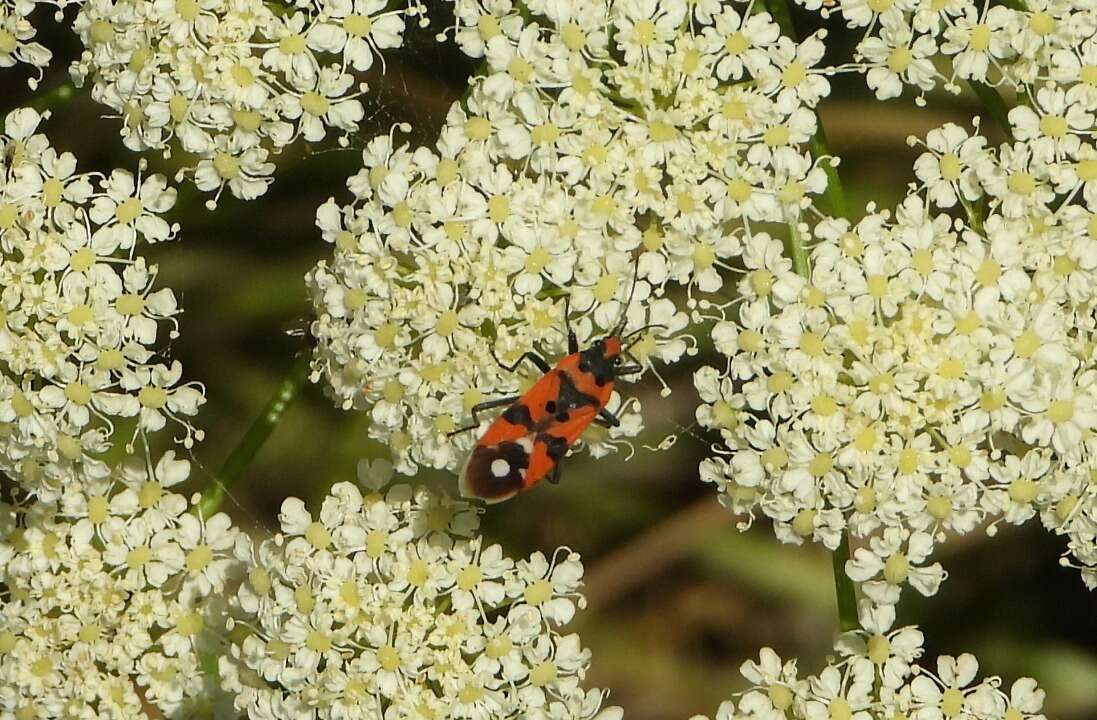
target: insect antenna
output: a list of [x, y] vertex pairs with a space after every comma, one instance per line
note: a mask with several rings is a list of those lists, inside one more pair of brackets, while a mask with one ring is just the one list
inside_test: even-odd
[[[623, 343], [623, 349], [626, 350], [641, 339], [641, 337], [637, 337], [639, 334], [648, 329], [655, 328], [659, 328], [665, 331], [668, 328], [664, 325], [659, 323], [649, 323], [630, 332], [621, 338]], [[630, 341], [632, 342], [627, 342], [630, 338], [635, 338]]]
[[625, 325], [627, 321], [627, 312], [632, 302], [638, 280], [639, 258], [638, 255], [635, 261], [632, 282], [627, 299], [621, 310], [620, 317], [609, 336], [612, 337], [620, 337]]

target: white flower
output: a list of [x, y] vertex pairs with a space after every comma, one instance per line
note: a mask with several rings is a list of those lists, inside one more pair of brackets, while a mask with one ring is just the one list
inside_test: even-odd
[[1044, 162], [1051, 162], [1075, 155], [1081, 144], [1080, 133], [1092, 126], [1094, 117], [1083, 103], [1075, 101], [1064, 90], [1054, 87], [1044, 87], [1039, 90], [1035, 99], [1036, 110], [1023, 105], [1010, 110], [1009, 117], [1016, 139], [1029, 143], [1035, 158]]
[[400, 47], [405, 23], [397, 12], [383, 12], [388, 4], [387, 0], [334, 0], [325, 4], [320, 16], [322, 21], [312, 26], [307, 33], [308, 44], [315, 50], [332, 53], [342, 53], [346, 62], [359, 71], [367, 70], [372, 66], [375, 54], [381, 49]]
[[394, 470], [393, 464], [388, 459], [379, 458], [374, 460], [364, 459], [359, 461], [357, 469], [357, 476], [359, 483], [374, 491], [379, 490], [390, 482], [393, 476]]
[[938, 49], [935, 40], [931, 35], [923, 35], [915, 38], [910, 28], [897, 14], [887, 13], [882, 17], [879, 37], [869, 36], [858, 45], [858, 52], [868, 61], [869, 67], [866, 73], [867, 86], [874, 90], [877, 98], [881, 100], [899, 96], [902, 92], [903, 83], [912, 85], [924, 92], [933, 89], [937, 74], [931, 59]]
[[1014, 51], [1009, 42], [1008, 29], [1015, 21], [1016, 15], [1014, 11], [1004, 6], [984, 6], [981, 13], [969, 4], [963, 7], [963, 15], [957, 18], [943, 33], [945, 40], [941, 46], [942, 53], [954, 56], [953, 67], [956, 77], [967, 80], [986, 81], [991, 64], [998, 65], [998, 61], [1013, 55]]
[[763, 12], [744, 17], [732, 6], [724, 5], [712, 25], [707, 25], [703, 31], [706, 40], [717, 53], [716, 76], [722, 80], [743, 78], [744, 70], [754, 76], [771, 63], [767, 49], [776, 42], [780, 34], [779, 28], [768, 14]]
[[879, 685], [889, 691], [899, 691], [905, 681], [912, 675], [912, 663], [922, 655], [923, 635], [916, 627], [910, 626], [892, 629], [895, 619], [895, 605], [874, 605], [870, 600], [862, 600], [859, 607], [860, 628], [843, 634], [836, 640], [835, 647], [842, 656], [867, 659], [874, 668], [873, 672]]
[[35, 68], [37, 74], [28, 80], [28, 84], [33, 90], [43, 75], [43, 70], [52, 59], [52, 52], [41, 44], [33, 41], [36, 34], [36, 29], [28, 17], [36, 4], [31, 2], [0, 4], [0, 67], [8, 68], [22, 62]]
[[878, 604], [893, 604], [898, 601], [900, 584], [908, 583], [925, 596], [935, 594], [941, 582], [946, 575], [939, 563], [923, 567], [919, 565], [928, 557], [933, 545], [931, 537], [925, 533], [913, 533], [906, 543], [905, 551], [897, 533], [889, 530], [881, 537], [874, 537], [871, 541], [871, 551], [859, 548], [846, 566], [846, 574], [853, 580], [865, 583], [863, 587], [865, 594]]
[[986, 139], [979, 135], [971, 136], [962, 128], [952, 123], [948, 123], [941, 127], [930, 131], [927, 135], [925, 143], [929, 152], [922, 154], [914, 164], [914, 173], [927, 186], [928, 200], [942, 208], [948, 208], [955, 205], [959, 196], [970, 202], [980, 197], [981, 191], [976, 174], [976, 170], [985, 151]]
[[916, 677], [911, 684], [912, 703], [916, 709], [912, 717], [934, 720], [955, 715], [964, 712], [971, 689], [966, 687], [972, 683], [978, 671], [978, 662], [973, 655], [965, 653], [957, 657], [942, 656], [937, 659], [937, 677], [927, 672]]

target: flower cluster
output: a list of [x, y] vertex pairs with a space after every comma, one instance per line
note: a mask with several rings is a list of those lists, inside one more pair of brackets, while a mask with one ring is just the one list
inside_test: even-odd
[[[915, 169], [921, 183], [893, 214], [872, 209], [858, 224], [828, 218], [804, 235], [812, 241], [808, 281], [795, 296], [751, 296], [754, 276], [744, 276], [734, 318], [719, 320], [713, 334], [719, 351], [728, 356], [726, 368], [704, 368], [695, 379], [705, 403], [697, 414], [703, 425], [720, 429], [731, 455], [704, 462], [703, 477], [719, 484], [729, 505], [740, 512], [758, 509], [775, 520], [783, 540], [814, 537], [835, 548], [842, 531], [874, 539], [858, 551], [848, 570], [878, 602], [895, 602], [898, 585], [907, 580], [928, 595], [943, 576], [939, 566], [918, 567], [945, 532], [967, 533], [984, 521], [1018, 523], [1038, 514], [1046, 526], [1060, 533], [1092, 533], [1095, 405], [1097, 391], [1091, 294], [1097, 280], [1097, 222], [1092, 212], [1068, 200], [1092, 195], [1097, 175], [1097, 153], [1075, 136], [1070, 151], [1052, 149], [1053, 139], [1043, 135], [990, 150], [982, 138], [951, 125], [930, 133]], [[971, 210], [967, 220], [954, 219], [947, 210], [962, 203]], [[1018, 135], [1031, 110], [1023, 108], [1012, 113]]]
[[[819, 674], [801, 678], [795, 660], [783, 660], [770, 648], [762, 648], [758, 660], [744, 662], [739, 672], [751, 686], [736, 699], [722, 703], [716, 715], [716, 720], [777, 720], [784, 717], [799, 720], [860, 720], [900, 718], [915, 720], [940, 720], [944, 718], [964, 718], [968, 720], [1040, 720], [1045, 694], [1032, 678], [1020, 678], [1003, 692], [1001, 677], [987, 677], [977, 681], [978, 661], [972, 654], [936, 657], [935, 669], [917, 663], [923, 652], [923, 634], [913, 625], [893, 629], [894, 615], [889, 607], [863, 618], [864, 629], [840, 635], [835, 644], [836, 657]], [[707, 720], [700, 715], [691, 720]]]
[[[167, 417], [194, 414], [202, 397], [194, 388], [173, 386], [179, 369], [154, 365], [154, 347], [177, 311], [170, 291], [150, 292], [154, 272], [135, 253], [138, 242], [168, 239], [176, 230], [156, 216], [175, 200], [161, 178], [76, 173], [73, 156], [55, 152], [35, 130], [41, 118], [28, 110], [8, 116], [0, 156], [5, 160], [0, 207], [3, 255], [2, 398], [3, 471], [16, 482], [15, 505], [0, 504], [0, 714], [17, 718], [42, 716], [186, 718], [228, 712], [229, 703], [252, 718], [373, 717], [388, 707], [410, 715], [618, 719], [620, 709], [600, 710], [604, 692], [580, 687], [591, 657], [575, 635], [560, 632], [583, 602], [578, 592], [583, 570], [577, 555], [565, 549], [515, 562], [479, 538], [476, 510], [420, 488], [398, 485], [383, 491], [393, 468], [381, 462], [361, 466], [368, 497], [349, 484], [336, 485], [314, 522], [298, 499], [283, 503], [281, 535], [256, 545], [221, 513], [206, 518], [174, 489], [189, 476], [190, 464], [169, 451], [153, 462], [147, 435], [164, 429]], [[96, 456], [114, 439], [116, 418], [133, 416], [136, 429], [127, 462], [111, 465]], [[201, 433], [184, 422], [186, 443]]]
[[[937, 73], [928, 58], [939, 51], [954, 58], [952, 78], [1007, 83], [1028, 99], [1007, 114], [1013, 141], [991, 149], [983, 136], [951, 123], [928, 134], [914, 169], [918, 181], [895, 213], [871, 209], [856, 225], [832, 218], [800, 229], [812, 252], [804, 283], [763, 264], [739, 281], [737, 302], [714, 305], [716, 348], [728, 358], [725, 368], [698, 372], [702, 424], [721, 430], [730, 456], [704, 462], [701, 476], [721, 487], [726, 505], [749, 514], [758, 510], [777, 521], [778, 536], [790, 542], [813, 537], [835, 549], [842, 531], [864, 540], [846, 570], [877, 603], [894, 603], [903, 583], [934, 594], [944, 572], [926, 559], [946, 532], [965, 533], [986, 522], [1020, 522], [1038, 514], [1044, 525], [1071, 538], [1070, 548], [1088, 586], [1097, 586], [1093, 438], [1097, 367], [1093, 361], [1094, 315], [1088, 300], [1096, 280], [1097, 220], [1088, 209], [1097, 201], [1097, 150], [1091, 132], [1097, 77], [1093, 71], [1097, 17], [1090, 2], [1037, 2], [1027, 11], [962, 2], [931, 4], [848, 1], [839, 6], [850, 26], [869, 25], [873, 32], [859, 45], [869, 84], [882, 99], [899, 93], [902, 81], [928, 91]], [[790, 292], [769, 292], [775, 276]]]
[[[862, 74], [879, 100], [899, 96], [908, 85], [922, 96], [939, 84], [949, 92], [960, 93], [960, 81], [987, 83], [1023, 92], [1048, 80], [1065, 84], [1084, 83], [1091, 94], [1097, 87], [1097, 10], [1089, 0], [1029, 0], [1014, 5], [962, 0], [922, 3], [905, 0], [840, 0], [837, 10], [823, 9], [824, 16], [838, 11], [850, 29], [865, 28], [865, 34], [855, 48], [854, 62], [842, 67]], [[811, 9], [820, 9], [825, 0], [796, 0]]]
[[0, 0], [0, 68], [10, 68], [22, 63], [34, 68], [34, 75], [28, 79], [28, 84], [32, 89], [36, 88], [43, 75], [44, 68], [48, 66], [52, 58], [52, 51], [35, 41], [37, 30], [32, 21], [31, 14], [40, 6], [48, 5], [55, 8], [59, 19], [65, 7], [77, 0]]
[[[918, 567], [945, 532], [967, 533], [986, 520], [1019, 523], [1037, 514], [1050, 529], [1068, 533], [1090, 527], [1094, 504], [1092, 431], [1097, 423], [1091, 292], [1097, 280], [1097, 222], [1089, 211], [1061, 200], [1086, 190], [1077, 169], [1087, 161], [1038, 161], [1033, 142], [1019, 142], [990, 152], [980, 138], [951, 125], [931, 134], [917, 170], [924, 183], [895, 212], [873, 211], [856, 224], [827, 219], [811, 230], [810, 279], [793, 298], [774, 293], [750, 298], [755, 276], [744, 276], [734, 319], [719, 320], [713, 334], [718, 350], [729, 357], [725, 368], [704, 368], [695, 378], [704, 402], [697, 415], [702, 424], [720, 430], [731, 456], [705, 461], [702, 476], [720, 486], [728, 505], [741, 512], [759, 510], [776, 521], [779, 536], [788, 541], [814, 537], [835, 548], [843, 531], [873, 540], [858, 551], [848, 570], [878, 602], [894, 602], [903, 580], [930, 594], [943, 576], [939, 566]], [[985, 219], [956, 220], [945, 211], [963, 196], [991, 207]], [[1074, 180], [1059, 174], [1069, 168]]]
[[[695, 307], [694, 295], [721, 290], [721, 271], [741, 257], [756, 263], [752, 248], [773, 246], [767, 235], [748, 231], [757, 222], [786, 222], [827, 185], [824, 169], [806, 150], [817, 123], [812, 109], [830, 89], [817, 65], [823, 54], [822, 32], [798, 44], [783, 35], [767, 13], [751, 13], [751, 3], [700, 3], [635, 1], [488, 3], [457, 1], [455, 37], [466, 53], [484, 60], [465, 100], [452, 107], [435, 149], [400, 147], [391, 136], [374, 139], [363, 154], [363, 169], [347, 182], [355, 200], [343, 207], [330, 200], [318, 210], [318, 226], [336, 251], [308, 276], [316, 302], [317, 366], [344, 407], [371, 407], [373, 436], [393, 446], [402, 466], [453, 467], [473, 437], [446, 438], [486, 394], [510, 395], [528, 386], [531, 376], [500, 369], [532, 349], [556, 357], [564, 350], [564, 309], [583, 344], [623, 323], [631, 355], [648, 369], [654, 360], [673, 361], [694, 348], [681, 333], [689, 317], [667, 290], [683, 286], [686, 310]], [[620, 428], [587, 436], [595, 454], [640, 430], [639, 406], [629, 402]]]
[[136, 3], [118, 0], [90, 0], [84, 3], [74, 25], [87, 49], [71, 69], [79, 83], [91, 76], [93, 97], [121, 115], [123, 143], [135, 151], [154, 149], [169, 155], [176, 146], [187, 154], [187, 167], [199, 189], [220, 194], [226, 185], [234, 196], [250, 200], [266, 192], [274, 168], [268, 158], [299, 138], [316, 143], [334, 131], [342, 141], [357, 129], [365, 114], [360, 97], [368, 88], [361, 75], [379, 60], [380, 51], [401, 46], [407, 16], [422, 15], [420, 3], [401, 4], [380, 0], [300, 0], [281, 11], [259, 0], [160, 0]]
[[181, 364], [160, 360], [153, 349], [165, 333], [175, 335], [178, 307], [171, 289], [153, 289], [158, 269], [135, 254], [139, 244], [170, 240], [177, 230], [159, 216], [173, 206], [176, 195], [161, 176], [115, 170], [109, 175], [78, 172], [73, 155], [57, 151], [36, 129], [42, 117], [26, 108], [8, 114], [0, 141], [0, 469], [21, 480], [24, 489], [47, 501], [58, 497], [64, 482], [88, 482], [109, 476], [109, 469], [97, 456], [109, 448], [119, 418], [133, 424], [133, 435], [162, 429], [170, 419], [184, 432], [179, 441], [188, 446], [202, 434], [186, 422], [204, 400], [200, 386], [181, 382]]
[[[983, 136], [950, 123], [929, 133], [913, 169], [918, 180], [894, 213], [871, 207], [857, 224], [831, 217], [796, 229], [811, 254], [797, 279], [785, 265], [762, 264], [739, 279], [736, 301], [710, 305], [717, 350], [728, 357], [724, 368], [706, 368], [695, 376], [703, 401], [697, 419], [722, 433], [727, 452], [702, 464], [702, 477], [720, 486], [725, 503], [738, 512], [760, 511], [775, 520], [778, 536], [789, 542], [812, 537], [834, 549], [844, 531], [861, 540], [847, 571], [877, 603], [895, 603], [905, 582], [932, 595], [945, 573], [927, 561], [935, 543], [983, 524], [1020, 523], [1038, 514], [1046, 528], [1069, 536], [1071, 550], [1088, 586], [1097, 586], [1095, 448], [1097, 369], [1093, 356], [1095, 319], [1091, 299], [1097, 278], [1097, 217], [1090, 209], [1097, 200], [1097, 151], [1091, 131], [1097, 80], [1082, 73], [1052, 78], [1042, 69], [1029, 77], [1029, 100], [1008, 112], [1012, 141], [992, 149]], [[1073, 42], [1071, 53], [1084, 58], [1093, 40], [1073, 34], [1087, 14], [1077, 13], [1069, 30], [1065, 20], [1052, 46]], [[1031, 38], [1010, 67], [1047, 66], [1049, 49]]]
[[221, 594], [239, 566], [231, 551], [240, 537], [224, 513], [203, 520], [187, 511], [187, 499], [168, 489], [187, 479], [190, 464], [168, 452], [153, 467], [141, 462], [122, 465], [105, 478], [85, 478], [79, 486], [67, 486], [56, 502], [0, 507], [0, 716], [15, 718], [53, 717], [176, 718], [210, 717], [218, 696], [215, 680], [201, 670], [202, 654], [217, 651], [224, 632]]
[[579, 687], [591, 659], [576, 635], [559, 633], [583, 602], [578, 592], [583, 570], [576, 554], [561, 547], [550, 560], [538, 552], [515, 563], [496, 545], [487, 546], [476, 532], [479, 523], [474, 507], [404, 483], [383, 488], [386, 476], [364, 462], [365, 497], [353, 483], [337, 483], [314, 519], [294, 497], [282, 503], [281, 534], [256, 546], [239, 545], [236, 553], [251, 569], [229, 606], [230, 652], [219, 659], [223, 688], [235, 695], [235, 707], [254, 719], [303, 717], [344, 719], [385, 717], [524, 718], [619, 718], [619, 709], [599, 710], [604, 692]]

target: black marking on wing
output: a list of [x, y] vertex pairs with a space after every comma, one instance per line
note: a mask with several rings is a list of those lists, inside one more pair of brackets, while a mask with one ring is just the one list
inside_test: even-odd
[[569, 444], [566, 439], [546, 433], [541, 433], [538, 437], [538, 442], [544, 442], [546, 446], [546, 453], [549, 458], [555, 462], [559, 462], [567, 452]]
[[[489, 502], [505, 500], [523, 489], [525, 473], [530, 461], [530, 455], [522, 445], [515, 441], [507, 441], [495, 446], [478, 446], [474, 448], [462, 477], [462, 493], [467, 496], [480, 498]], [[502, 476], [495, 475], [491, 465], [498, 460], [504, 460], [508, 466], [508, 473]]]
[[598, 342], [582, 352], [579, 367], [580, 371], [588, 373], [592, 375], [597, 386], [601, 387], [615, 378], [616, 371], [610, 359], [605, 356], [603, 342]]
[[598, 406], [599, 404], [596, 398], [579, 390], [566, 372], [560, 372], [560, 385], [557, 400], [557, 412], [566, 412], [573, 409], [584, 406]]
[[521, 402], [517, 402], [506, 409], [502, 415], [503, 419], [512, 424], [532, 428], [534, 424], [529, 407]]

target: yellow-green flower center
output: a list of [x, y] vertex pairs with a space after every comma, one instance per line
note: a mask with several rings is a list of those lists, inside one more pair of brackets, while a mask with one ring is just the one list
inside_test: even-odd
[[350, 14], [343, 19], [342, 26], [345, 32], [352, 36], [363, 37], [369, 35], [372, 29], [372, 20], [368, 15]]

